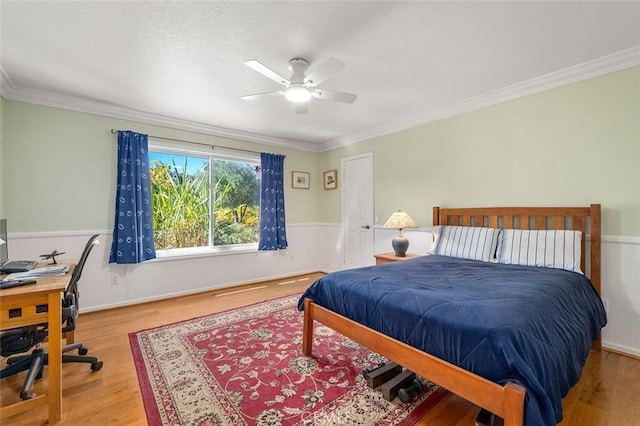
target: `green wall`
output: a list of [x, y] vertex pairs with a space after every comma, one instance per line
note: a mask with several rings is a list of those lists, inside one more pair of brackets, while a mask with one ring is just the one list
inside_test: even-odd
[[[375, 209], [382, 223], [394, 210], [401, 209], [408, 212], [420, 226], [431, 226], [433, 206], [510, 206], [563, 205], [580, 206], [601, 202], [603, 209], [603, 231], [605, 235], [640, 236], [640, 66], [629, 69], [518, 99], [335, 150], [322, 154], [321, 166], [324, 170], [338, 168], [342, 158], [368, 151], [374, 153], [375, 195]], [[323, 195], [322, 222], [341, 222], [340, 198], [327, 193]]]
[[[339, 169], [343, 158], [366, 152], [374, 152], [375, 210], [382, 222], [396, 209], [408, 211], [421, 227], [431, 225], [431, 206], [560, 205], [582, 206], [595, 202], [603, 204], [603, 231], [605, 235], [640, 236], [640, 66], [544, 92], [319, 154], [269, 146], [6, 100], [1, 101], [0, 160], [2, 164], [0, 214], [8, 218], [12, 232], [111, 229], [113, 220], [116, 143], [110, 129], [130, 129], [154, 135], [252, 150], [285, 153], [287, 219], [289, 223], [341, 222], [341, 190], [323, 191], [321, 177], [324, 170]], [[311, 172], [311, 190], [292, 189], [290, 183], [291, 170]]]
[[[318, 207], [321, 182], [319, 178], [318, 154], [251, 143], [87, 114], [7, 100], [2, 101], [2, 186], [4, 197], [2, 204], [11, 232], [61, 231], [68, 230], [107, 230], [113, 228], [116, 162], [116, 136], [110, 133], [111, 129], [128, 129], [152, 135], [236, 148], [285, 154], [287, 219], [289, 223], [317, 222], [320, 212]], [[292, 189], [290, 184], [291, 170], [309, 171], [311, 175], [311, 190]]]

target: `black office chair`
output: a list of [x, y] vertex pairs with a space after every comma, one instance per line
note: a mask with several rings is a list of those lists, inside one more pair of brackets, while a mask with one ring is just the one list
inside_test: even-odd
[[[0, 335], [0, 355], [4, 357], [12, 357], [7, 360], [7, 365], [0, 373], [0, 378], [5, 378], [23, 371], [28, 370], [20, 396], [24, 400], [34, 397], [31, 391], [35, 380], [40, 379], [43, 373], [43, 366], [48, 364], [48, 354], [42, 346], [48, 335], [48, 323], [8, 330]], [[89, 239], [77, 264], [74, 269], [69, 283], [63, 295], [62, 304], [62, 334], [75, 331], [78, 308], [79, 295], [78, 284], [86, 261], [93, 247], [98, 244], [100, 235], [96, 234]], [[73, 362], [90, 363], [92, 372], [102, 369], [103, 363], [95, 357], [85, 356], [89, 350], [80, 343], [73, 343], [62, 347], [62, 363]], [[11, 356], [25, 352], [35, 346], [35, 348], [29, 355]], [[77, 349], [79, 355], [64, 354]]]

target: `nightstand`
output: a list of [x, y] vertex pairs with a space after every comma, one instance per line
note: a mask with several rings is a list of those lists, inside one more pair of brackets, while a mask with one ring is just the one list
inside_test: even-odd
[[379, 265], [399, 261], [403, 261], [418, 256], [417, 254], [407, 253], [405, 257], [400, 257], [396, 256], [394, 252], [385, 253], [377, 254], [374, 256], [376, 260], [376, 265]]

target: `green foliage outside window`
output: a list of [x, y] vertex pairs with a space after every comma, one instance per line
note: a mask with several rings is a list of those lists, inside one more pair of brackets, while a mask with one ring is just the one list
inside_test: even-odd
[[[185, 160], [181, 166], [152, 160], [152, 165], [150, 169], [155, 240], [156, 250], [175, 248], [209, 246], [210, 210], [210, 203], [214, 211], [213, 246], [253, 243], [257, 242], [259, 229], [259, 182], [255, 176], [256, 171], [253, 165], [241, 162], [218, 160], [213, 161], [213, 191], [210, 190], [209, 175], [209, 165], [207, 161], [199, 170], [189, 172], [188, 157], [179, 156]], [[215, 198], [211, 204], [212, 192]]]
[[258, 242], [259, 228], [259, 195], [260, 187], [259, 182], [256, 178], [256, 167], [250, 163], [220, 160], [215, 160], [213, 176], [215, 184], [214, 190], [215, 204], [214, 210], [215, 216], [213, 236], [214, 246], [253, 243]]

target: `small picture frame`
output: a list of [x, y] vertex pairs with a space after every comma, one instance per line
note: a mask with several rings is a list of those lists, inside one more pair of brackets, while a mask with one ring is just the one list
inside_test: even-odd
[[337, 170], [331, 170], [329, 171], [325, 171], [323, 174], [324, 189], [326, 190], [337, 189], [338, 182], [337, 181]]
[[292, 188], [303, 189], [310, 189], [310, 173], [308, 172], [296, 171], [292, 171]]

